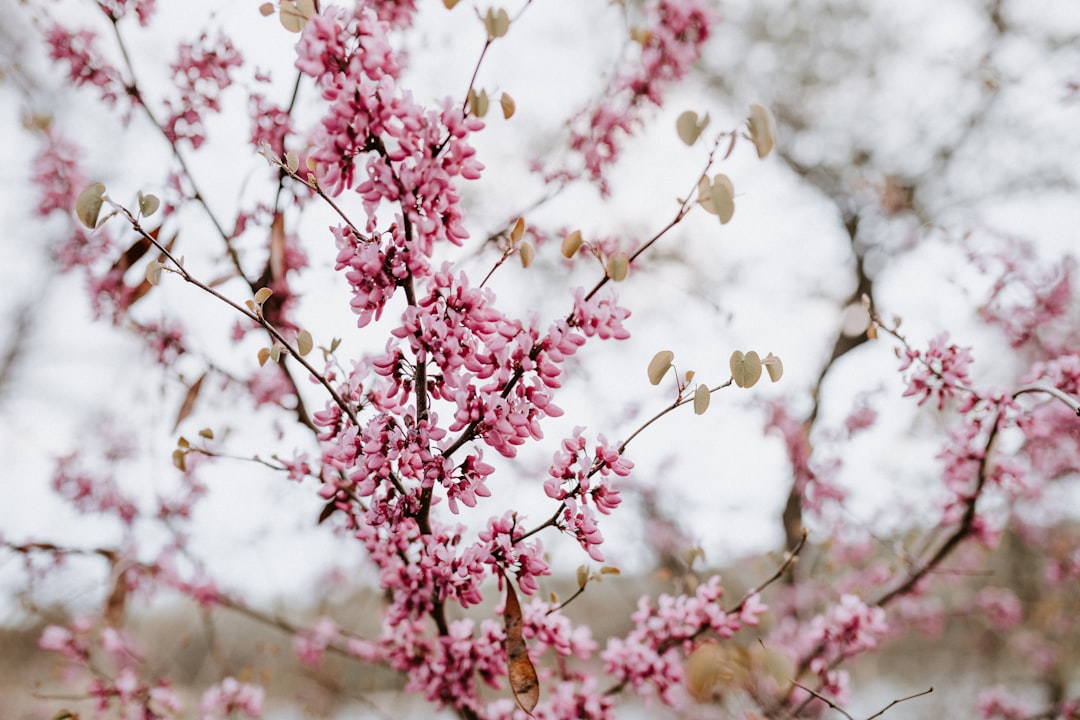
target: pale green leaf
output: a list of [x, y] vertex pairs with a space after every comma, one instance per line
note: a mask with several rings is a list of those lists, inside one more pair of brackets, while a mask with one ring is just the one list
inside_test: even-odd
[[506, 10], [501, 8], [498, 9], [490, 8], [487, 12], [483, 19], [484, 25], [488, 35], [489, 41], [504, 36], [508, 31], [510, 20]]
[[710, 190], [710, 194], [712, 205], [722, 224], [725, 224], [730, 221], [734, 213], [733, 188], [731, 181], [726, 175], [718, 174], [713, 180]]
[[305, 330], [301, 330], [297, 337], [297, 348], [300, 355], [303, 356], [307, 355], [313, 348], [313, 340], [309, 331]]
[[143, 217], [148, 217], [154, 214], [160, 206], [160, 201], [154, 194], [144, 194], [140, 191], [138, 194], [138, 202], [140, 213]]
[[695, 391], [693, 402], [695, 414], [700, 415], [707, 411], [711, 398], [711, 393], [706, 385], [698, 385]]
[[705, 128], [708, 124], [710, 119], [708, 114], [699, 119], [698, 115], [693, 111], [684, 111], [677, 119], [676, 124], [677, 133], [679, 137], [686, 145], [691, 146], [695, 143]]
[[775, 139], [776, 133], [775, 120], [771, 112], [765, 107], [756, 103], [751, 105], [748, 120], [749, 130], [759, 158], [765, 158], [775, 146]]
[[103, 197], [106, 191], [105, 185], [101, 183], [95, 183], [84, 189], [77, 197], [75, 205], [76, 217], [87, 227], [91, 229], [96, 228], [103, 202]]
[[149, 284], [156, 287], [159, 283], [163, 267], [162, 263], [155, 261], [151, 261], [146, 268], [146, 279]]
[[736, 385], [741, 388], [752, 387], [760, 379], [762, 372], [762, 364], [758, 354], [754, 351], [744, 354], [736, 349], [731, 356], [729, 363], [733, 379]]
[[612, 255], [609, 259], [607, 265], [607, 274], [613, 281], [620, 282], [624, 280], [628, 276], [629, 268], [629, 259], [625, 252], [619, 252]]

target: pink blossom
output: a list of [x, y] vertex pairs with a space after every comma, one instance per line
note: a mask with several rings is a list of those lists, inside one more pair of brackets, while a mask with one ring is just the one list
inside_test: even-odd
[[243, 60], [229, 38], [221, 35], [211, 41], [204, 32], [195, 43], [183, 43], [178, 48], [178, 56], [171, 66], [174, 86], [180, 91], [179, 99], [166, 99], [165, 104], [168, 114], [163, 124], [164, 135], [173, 143], [185, 138], [198, 150], [205, 138], [204, 117], [207, 112], [221, 112], [220, 93], [232, 83], [231, 71], [243, 64]]
[[981, 590], [976, 599], [976, 607], [983, 612], [987, 620], [994, 629], [1001, 632], [1006, 631], [1022, 622], [1024, 614], [1021, 602], [1012, 591], [1005, 588], [988, 587]]
[[971, 382], [968, 372], [968, 367], [973, 360], [969, 349], [959, 347], [954, 344], [948, 344], [948, 333], [942, 333], [931, 340], [926, 353], [906, 347], [902, 352], [901, 371], [911, 370], [908, 376], [908, 386], [903, 396], [916, 396], [920, 405], [933, 397], [937, 399], [937, 410], [943, 409], [946, 400], [955, 396], [958, 391], [967, 391]]
[[264, 692], [262, 687], [237, 680], [231, 677], [227, 677], [219, 683], [213, 685], [204, 692], [200, 704], [203, 720], [224, 720], [239, 713], [251, 718], [260, 718], [263, 712]]
[[982, 720], [1027, 720], [1032, 713], [1028, 706], [1011, 695], [1002, 686], [995, 686], [982, 691], [979, 695], [978, 702], [978, 711]]

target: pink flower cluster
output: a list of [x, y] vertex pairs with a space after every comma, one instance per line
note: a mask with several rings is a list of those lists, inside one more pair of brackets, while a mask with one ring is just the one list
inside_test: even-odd
[[754, 595], [742, 605], [738, 614], [727, 614], [718, 604], [723, 592], [719, 577], [715, 576], [698, 586], [693, 596], [683, 595], [679, 596], [661, 595], [655, 606], [642, 597], [632, 618], [635, 627], [624, 639], [611, 638], [601, 656], [605, 663], [605, 671], [631, 686], [646, 698], [656, 696], [668, 704], [677, 703], [676, 695], [683, 681], [682, 657], [693, 649], [695, 642], [708, 632], [722, 638], [730, 638], [744, 626], [755, 626], [768, 608]]
[[867, 605], [855, 595], [845, 593], [838, 602], [812, 620], [805, 634], [805, 643], [820, 647], [824, 650], [811, 660], [809, 669], [817, 675], [821, 686], [821, 691], [839, 703], [846, 703], [850, 698], [849, 678], [847, 672], [834, 668], [839, 662], [876, 648], [890, 631], [883, 608]]
[[560, 514], [561, 527], [571, 532], [590, 556], [599, 563], [605, 559], [600, 549], [603, 539], [589, 504], [593, 504], [601, 513], [608, 514], [621, 502], [618, 489], [612, 486], [610, 476], [627, 477], [634, 465], [600, 435], [592, 457], [585, 452], [586, 440], [583, 434], [584, 428], [578, 427], [571, 438], [563, 440], [561, 450], [556, 453], [544, 486], [545, 492], [549, 497], [562, 503], [564, 508]]
[[[666, 88], [684, 77], [700, 56], [716, 17], [712, 6], [702, 0], [652, 0], [644, 6], [645, 26], [637, 32], [642, 51], [636, 61], [620, 68], [602, 100], [594, 107], [581, 113], [572, 125], [571, 147], [583, 156], [585, 170], [605, 196], [608, 192], [607, 171], [619, 158], [624, 138], [631, 135], [641, 123], [644, 101], [658, 107], [662, 104]], [[552, 177], [566, 173], [555, 172]]]
[[169, 113], [164, 122], [163, 129], [168, 139], [174, 143], [182, 139], [188, 140], [197, 150], [205, 139], [204, 115], [208, 112], [221, 112], [220, 93], [233, 83], [231, 71], [243, 65], [243, 59], [229, 38], [222, 35], [212, 40], [204, 33], [193, 43], [182, 43], [178, 49], [178, 56], [171, 66], [173, 84], [181, 94], [177, 100], [167, 99], [164, 104]]
[[937, 398], [937, 410], [943, 409], [946, 400], [955, 396], [959, 392], [968, 390], [971, 382], [968, 372], [969, 365], [973, 360], [969, 348], [961, 348], [948, 342], [948, 333], [942, 333], [931, 340], [925, 352], [908, 347], [901, 350], [901, 371], [911, 371], [908, 375], [908, 386], [903, 396], [916, 396], [920, 405], [932, 398]]
[[134, 9], [140, 26], [147, 27], [156, 9], [156, 0], [96, 0], [99, 7], [112, 21], [117, 21], [129, 15]]
[[70, 31], [59, 24], [53, 24], [46, 30], [45, 39], [49, 49], [49, 56], [54, 62], [66, 64], [67, 68], [68, 80], [77, 87], [92, 87], [97, 89], [99, 98], [111, 106], [127, 93], [119, 70], [104, 59], [95, 46], [97, 39], [96, 34], [89, 30]]
[[262, 718], [265, 695], [262, 687], [238, 680], [232, 677], [226, 677], [221, 682], [214, 685], [204, 692], [200, 705], [202, 715], [201, 720], [224, 720], [237, 717], [238, 712], [249, 718]]
[[79, 458], [75, 455], [69, 455], [58, 459], [52, 481], [53, 489], [81, 512], [89, 514], [103, 513], [116, 516], [127, 526], [131, 526], [139, 514], [139, 510], [132, 500], [123, 494], [112, 476], [97, 476], [79, 467]]
[[153, 720], [176, 715], [183, 710], [183, 704], [178, 695], [166, 680], [146, 682], [139, 678], [136, 667], [141, 660], [130, 639], [117, 630], [109, 626], [102, 627], [85, 618], [76, 618], [66, 627], [51, 625], [46, 627], [39, 640], [39, 646], [43, 649], [56, 652], [63, 656], [75, 673], [81, 673], [85, 678], [87, 695], [94, 700], [96, 714], [103, 716], [112, 709], [119, 720]]
[[845, 490], [835, 481], [840, 468], [839, 460], [821, 460], [812, 456], [810, 441], [807, 435], [808, 429], [805, 423], [789, 414], [783, 402], [769, 403], [765, 430], [779, 435], [783, 439], [793, 476], [795, 489], [799, 492], [804, 510], [819, 514], [832, 504], [842, 502], [846, 496]]

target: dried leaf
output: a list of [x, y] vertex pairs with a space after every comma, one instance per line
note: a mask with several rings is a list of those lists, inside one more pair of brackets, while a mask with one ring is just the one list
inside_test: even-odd
[[204, 428], [199, 430], [198, 434], [201, 437], [208, 440], [214, 440], [214, 434], [212, 429], [208, 428]]
[[534, 247], [529, 242], [523, 242], [519, 248], [519, 254], [523, 268], [527, 268], [531, 265], [535, 258], [536, 252]]
[[281, 0], [279, 14], [279, 19], [283, 27], [289, 32], [298, 33], [302, 31], [308, 20], [314, 13], [314, 0]]
[[289, 151], [285, 155], [285, 166], [290, 174], [295, 174], [299, 167], [299, 159], [295, 152]]
[[273, 292], [269, 287], [263, 287], [257, 291], [254, 298], [254, 302], [258, 305], [261, 305], [268, 299], [272, 296]]
[[515, 222], [510, 233], [510, 238], [512, 243], [517, 244], [523, 237], [525, 229], [525, 222], [523, 218], [519, 217]]
[[320, 525], [330, 517], [338, 510], [336, 499], [330, 499], [320, 512], [317, 522]]
[[177, 415], [173, 430], [175, 432], [181, 422], [190, 415], [193, 410], [201, 388], [201, 386], [206, 377], [206, 372], [195, 381], [195, 383], [190, 386], [187, 392]]
[[510, 95], [504, 92], [500, 97], [500, 106], [505, 119], [510, 119], [514, 114], [516, 110], [516, 103]]
[[621, 575], [621, 571], [617, 567], [611, 566], [602, 566], [600, 569], [600, 575]]
[[648, 377], [651, 384], [658, 385], [672, 365], [674, 354], [672, 351], [666, 350], [655, 354], [648, 367]]
[[577, 580], [579, 588], [584, 588], [589, 580], [590, 575], [588, 567], [583, 564], [578, 566], [576, 573]]
[[539, 698], [539, 685], [537, 673], [529, 657], [527, 647], [522, 634], [522, 614], [516, 593], [510, 580], [506, 578], [507, 594], [504, 611], [505, 643], [508, 665], [508, 676], [515, 701], [520, 708], [531, 716], [532, 711], [537, 705]]
[[443, 4], [448, 10], [451, 9], [458, 4], [459, 0], [443, 0]]
[[561, 251], [564, 256], [568, 259], [572, 258], [576, 254], [583, 244], [583, 238], [580, 230], [574, 230], [563, 239]]
[[270, 357], [271, 352], [269, 348], [260, 348], [257, 354], [259, 365], [263, 367]]
[[[283, 212], [275, 213], [270, 232], [269, 257], [269, 265], [272, 283], [283, 278], [285, 273], [286, 238]], [[256, 300], [261, 305], [263, 301]]]
[[116, 555], [109, 555], [111, 573], [115, 575], [112, 589], [106, 601], [103, 616], [108, 626], [114, 628], [123, 626], [129, 587], [123, 571], [118, 571]]
[[[152, 243], [148, 239], [140, 237], [119, 256], [111, 268], [114, 273], [124, 274], [130, 268], [150, 250]], [[159, 228], [154, 230], [149, 234], [156, 239]]]
[[184, 450], [177, 448], [172, 452], [172, 459], [174, 466], [178, 468], [182, 472], [186, 470], [186, 454]]

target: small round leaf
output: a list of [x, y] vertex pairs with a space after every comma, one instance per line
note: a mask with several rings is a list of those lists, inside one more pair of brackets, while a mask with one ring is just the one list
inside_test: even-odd
[[695, 143], [709, 122], [709, 117], [707, 113], [700, 121], [697, 115], [694, 111], [684, 111], [677, 119], [676, 124], [677, 133], [679, 137], [686, 145], [691, 146]]
[[511, 241], [516, 244], [522, 239], [525, 229], [525, 222], [523, 218], [519, 217], [514, 224], [511, 230], [510, 237]]
[[618, 252], [610, 257], [607, 264], [607, 273], [610, 278], [617, 282], [621, 282], [628, 276], [629, 268], [629, 259], [626, 253]]
[[516, 103], [510, 95], [504, 92], [500, 97], [500, 104], [504, 119], [508, 119], [512, 117], [516, 110]]
[[711, 393], [706, 385], [698, 385], [695, 391], [693, 402], [695, 414], [700, 415], [704, 413], [708, 409], [711, 398]]
[[299, 159], [295, 152], [290, 151], [285, 154], [285, 165], [287, 169], [291, 174], [295, 174], [299, 167]]
[[148, 217], [154, 214], [160, 206], [160, 201], [154, 194], [144, 194], [140, 191], [138, 194], [138, 202], [140, 213], [143, 217]]
[[759, 158], [765, 158], [771, 151], [775, 145], [775, 137], [776, 133], [775, 120], [771, 112], [765, 107], [756, 103], [751, 105], [748, 120], [749, 130]]
[[567, 235], [563, 241], [561, 251], [564, 256], [568, 259], [572, 258], [583, 245], [583, 238], [580, 230], [575, 230]]
[[741, 388], [752, 387], [760, 379], [762, 372], [762, 364], [758, 354], [754, 351], [744, 354], [736, 349], [731, 356], [729, 364], [735, 384]]
[[483, 20], [486, 31], [490, 40], [504, 36], [508, 31], [510, 20], [506, 10], [501, 8], [497, 10], [493, 8], [489, 8]]
[[781, 378], [783, 374], [783, 365], [781, 359], [770, 352], [762, 362], [765, 367], [770, 379], [773, 383], [778, 382]]
[[106, 191], [105, 185], [101, 183], [96, 183], [84, 189], [77, 197], [75, 207], [77, 217], [84, 225], [91, 229], [96, 227], [103, 202], [103, 197]]
[[649, 363], [647, 372], [650, 383], [654, 385], [658, 385], [672, 365], [674, 354], [672, 351], [666, 350], [657, 353]]
[[718, 174], [713, 180], [710, 190], [710, 196], [712, 205], [722, 224], [725, 224], [731, 220], [734, 212], [733, 189], [732, 183], [726, 175]]
[[533, 263], [536, 253], [535, 249], [531, 243], [523, 242], [519, 248], [519, 254], [523, 268], [528, 268]]
[[280, 0], [279, 19], [283, 27], [289, 32], [298, 33], [303, 30], [308, 19], [315, 14], [314, 0]]
[[468, 102], [471, 113], [476, 117], [481, 118], [485, 116], [489, 108], [489, 99], [485, 90], [481, 90], [478, 94], [474, 89], [470, 89], [468, 96]]
[[151, 261], [148, 265], [146, 271], [146, 279], [149, 284], [156, 287], [159, 283], [163, 267], [162, 263], [155, 261]]
[[307, 355], [313, 348], [313, 340], [310, 332], [306, 330], [301, 330], [297, 337], [297, 348], [300, 355], [303, 356]]

